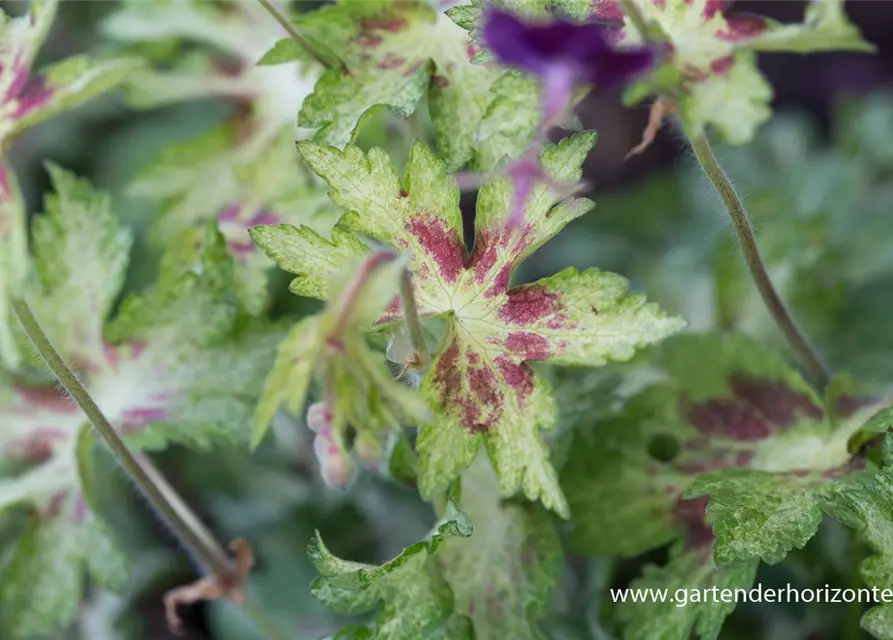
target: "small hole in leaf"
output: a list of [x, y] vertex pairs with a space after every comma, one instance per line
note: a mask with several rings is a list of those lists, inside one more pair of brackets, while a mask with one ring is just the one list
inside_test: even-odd
[[677, 439], [670, 435], [666, 434], [657, 434], [651, 438], [648, 444], [647, 449], [649, 456], [656, 460], [666, 463], [671, 461], [676, 458], [680, 450], [680, 445]]

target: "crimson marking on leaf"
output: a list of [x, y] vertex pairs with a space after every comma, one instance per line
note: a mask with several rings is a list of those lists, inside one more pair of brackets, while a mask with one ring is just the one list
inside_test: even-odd
[[[12, 63], [13, 69], [13, 74], [14, 78], [3, 96], [3, 101], [6, 102], [16, 98], [21, 92], [26, 85], [29, 75], [28, 67], [22, 60], [22, 56], [18, 55]], [[0, 72], [6, 67], [0, 64]]]
[[439, 89], [443, 89], [447, 88], [450, 84], [449, 80], [446, 76], [438, 75], [434, 75], [431, 80], [433, 86]]
[[468, 358], [468, 378], [471, 397], [465, 396], [459, 402], [465, 414], [465, 424], [473, 432], [487, 431], [497, 423], [502, 414], [503, 396], [498, 380], [492, 368], [485, 364], [472, 365]]
[[689, 407], [685, 413], [690, 424], [707, 436], [725, 436], [735, 440], [752, 442], [762, 440], [770, 436], [772, 432], [767, 424], [756, 411], [737, 402], [721, 399], [717, 399]]
[[529, 326], [548, 316], [556, 316], [561, 310], [561, 299], [559, 294], [547, 291], [544, 287], [537, 285], [529, 285], [516, 288], [508, 292], [508, 300], [498, 311], [499, 318], [505, 322], [521, 326]]
[[27, 436], [1, 445], [0, 450], [3, 454], [38, 463], [47, 462], [54, 454], [54, 443], [66, 440], [71, 436], [68, 431], [52, 427], [38, 427]]
[[125, 432], [131, 432], [140, 430], [150, 424], [165, 421], [168, 417], [168, 413], [164, 408], [158, 407], [141, 407], [137, 408], [127, 409], [122, 412], [122, 423], [120, 429]]
[[392, 52], [388, 52], [378, 64], [377, 67], [383, 70], [389, 70], [396, 69], [407, 63], [407, 59], [397, 55]]
[[714, 74], [726, 76], [734, 63], [734, 59], [731, 55], [714, 61], [710, 65], [710, 69]]
[[730, 42], [738, 42], [747, 40], [756, 37], [766, 30], [767, 26], [767, 21], [762, 16], [736, 16], [727, 18], [728, 30], [720, 30], [716, 32], [716, 36], [721, 39]]
[[516, 362], [511, 358], [507, 356], [499, 356], [493, 362], [499, 370], [500, 374], [507, 385], [514, 389], [517, 393], [519, 398], [524, 398], [530, 395], [533, 391], [534, 386], [533, 381], [533, 373], [530, 367], [525, 364]]
[[592, 12], [594, 16], [600, 20], [623, 21], [623, 9], [617, 0], [592, 0]]
[[377, 30], [387, 31], [391, 33], [397, 33], [405, 29], [408, 24], [406, 18], [398, 14], [393, 14], [374, 17], [364, 18], [361, 22], [361, 27], [364, 32], [369, 32]]
[[30, 414], [36, 410], [41, 410], [59, 414], [66, 414], [77, 413], [79, 410], [76, 404], [66, 395], [53, 386], [33, 387], [17, 384], [13, 384], [13, 391], [28, 405], [20, 410], [12, 408], [13, 413]]
[[747, 468], [754, 457], [754, 452], [750, 451], [736, 451], [729, 449], [718, 448], [710, 451], [706, 454], [707, 457], [692, 461], [686, 461], [682, 462], [678, 465], [678, 469], [687, 475], [695, 476], [713, 470], [729, 468]]
[[714, 539], [712, 528], [707, 522], [706, 513], [709, 497], [705, 496], [689, 500], [679, 497], [672, 513], [673, 523], [685, 530], [684, 539], [686, 548], [701, 550], [707, 553], [712, 553], [712, 547]]
[[53, 95], [54, 91], [48, 87], [46, 78], [42, 77], [38, 77], [33, 80], [28, 82], [18, 99], [19, 103], [18, 107], [12, 116], [17, 119], [22, 118], [32, 111], [42, 107], [48, 102]]
[[464, 269], [464, 249], [456, 233], [448, 228], [444, 220], [430, 215], [425, 211], [411, 219], [406, 225], [406, 230], [416, 238], [424, 251], [432, 257], [438, 266], [441, 277], [449, 283], [455, 283]]
[[837, 415], [842, 418], [846, 418], [851, 416], [856, 412], [878, 402], [878, 398], [864, 397], [845, 396], [837, 399], [836, 408]]
[[459, 347], [458, 342], [454, 339], [449, 346], [441, 355], [438, 361], [434, 377], [434, 384], [443, 391], [442, 396], [446, 398], [450, 398], [458, 396], [462, 390], [462, 379], [460, 370], [458, 366], [459, 352]]
[[517, 354], [526, 360], [546, 360], [553, 352], [549, 340], [545, 337], [539, 334], [528, 332], [519, 331], [510, 333], [507, 337], [505, 343], [505, 348], [513, 354]]
[[485, 296], [490, 298], [505, 292], [508, 286], [517, 258], [512, 259], [502, 266], [497, 274], [493, 275], [492, 270], [499, 260], [498, 249], [506, 250], [513, 256], [520, 256], [529, 244], [528, 237], [532, 227], [527, 224], [517, 238], [507, 238], [503, 233], [493, 233], [481, 229], [477, 231], [473, 252], [468, 261], [470, 267], [473, 268], [476, 282], [480, 284], [492, 278], [491, 284], [485, 292]]
[[776, 426], [781, 427], [793, 424], [800, 415], [821, 420], [822, 412], [810, 399], [806, 394], [792, 391], [784, 384], [736, 374], [729, 377], [729, 385], [735, 395], [758, 412]]
[[794, 423], [798, 417], [821, 419], [823, 413], [805, 394], [792, 391], [783, 384], [736, 374], [729, 377], [728, 383], [735, 397], [713, 399], [699, 404], [684, 406], [684, 412], [690, 424], [703, 434], [709, 436], [725, 436], [735, 440], [750, 442], [763, 440], [779, 430]]

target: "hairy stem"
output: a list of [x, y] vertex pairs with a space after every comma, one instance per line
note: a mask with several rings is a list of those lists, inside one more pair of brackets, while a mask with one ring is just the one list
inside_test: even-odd
[[[25, 300], [13, 299], [10, 305], [38, 353], [69, 395], [73, 398], [93, 425], [114, 456], [155, 509], [160, 514], [181, 543], [220, 583], [229, 584], [238, 581], [240, 577], [236, 565], [220, 544], [158, 470], [145, 457], [136, 455], [130, 450], [77, 377], [55, 349]], [[277, 632], [271, 632], [271, 627], [266, 621], [260, 620], [255, 623], [273, 640], [279, 640], [282, 636]], [[256, 608], [246, 609], [253, 620]]]
[[297, 43], [316, 61], [322, 65], [325, 69], [333, 69], [332, 64], [313, 47], [310, 43], [280, 11], [276, 7], [270, 0], [257, 0], [261, 5], [286, 31], [291, 37]]
[[818, 383], [823, 389], [830, 382], [831, 376], [820, 356], [800, 329], [784, 302], [776, 290], [770, 278], [760, 252], [744, 205], [716, 158], [705, 134], [701, 134], [691, 140], [692, 149], [702, 168], [721, 198], [733, 222], [750, 274], [763, 300], [778, 326], [788, 341], [801, 358]]
[[431, 361], [431, 355], [424, 337], [413, 288], [411, 271], [407, 268], [403, 270], [400, 292], [405, 323], [412, 347], [416, 356], [416, 365], [420, 367], [427, 366]]
[[633, 27], [637, 30], [644, 41], [648, 42], [650, 39], [646, 22], [642, 14], [639, 9], [635, 4], [633, 0], [620, 0], [620, 4], [623, 11], [629, 18]]

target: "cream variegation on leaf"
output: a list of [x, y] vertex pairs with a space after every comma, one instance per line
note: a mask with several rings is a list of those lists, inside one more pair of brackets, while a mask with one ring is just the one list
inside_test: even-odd
[[[593, 269], [580, 272], [572, 268], [529, 285], [510, 287], [511, 274], [522, 261], [572, 220], [592, 208], [589, 200], [577, 199], [562, 202], [543, 185], [535, 187], [521, 228], [512, 233], [504, 230], [511, 199], [511, 186], [504, 176], [487, 183], [479, 193], [474, 247], [469, 251], [464, 247], [458, 188], [440, 161], [420, 142], [413, 148], [403, 181], [387, 155], [375, 148], [367, 154], [349, 145], [344, 151], [305, 142], [300, 146], [306, 162], [329, 183], [333, 200], [349, 211], [338, 225], [337, 251], [319, 251], [321, 240], [308, 230], [260, 225], [252, 230], [253, 239], [285, 269], [300, 276], [291, 287], [298, 294], [326, 297], [316, 279], [339, 268], [338, 252], [360, 250], [357, 236], [368, 236], [408, 254], [420, 316], [446, 318], [446, 327], [437, 354], [420, 387], [438, 409], [437, 419], [421, 428], [417, 444], [420, 455], [420, 488], [427, 497], [443, 491], [472, 461], [483, 444], [497, 472], [502, 492], [509, 495], [522, 488], [525, 495], [567, 517], [568, 509], [539, 430], [554, 424], [556, 408], [547, 386], [528, 364], [535, 361], [594, 366], [630, 358], [636, 349], [659, 340], [684, 326], [682, 319], [669, 317], [639, 294], [627, 295], [627, 282], [618, 276]], [[595, 141], [592, 133], [581, 133], [543, 150], [542, 166], [558, 180], [571, 182], [579, 179], [581, 163]], [[395, 299], [378, 324], [393, 322], [401, 316], [399, 299]]]

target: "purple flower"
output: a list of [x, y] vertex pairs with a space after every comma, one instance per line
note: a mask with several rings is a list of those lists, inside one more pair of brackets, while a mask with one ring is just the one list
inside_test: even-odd
[[647, 70], [654, 60], [654, 52], [648, 48], [615, 49], [609, 41], [609, 29], [597, 24], [578, 24], [558, 18], [550, 22], [524, 22], [511, 13], [490, 7], [486, 14], [483, 29], [483, 41], [501, 64], [515, 67], [542, 78], [544, 94], [544, 126], [552, 126], [563, 117], [571, 101], [573, 88], [579, 84], [594, 84], [602, 88], [617, 85]]

